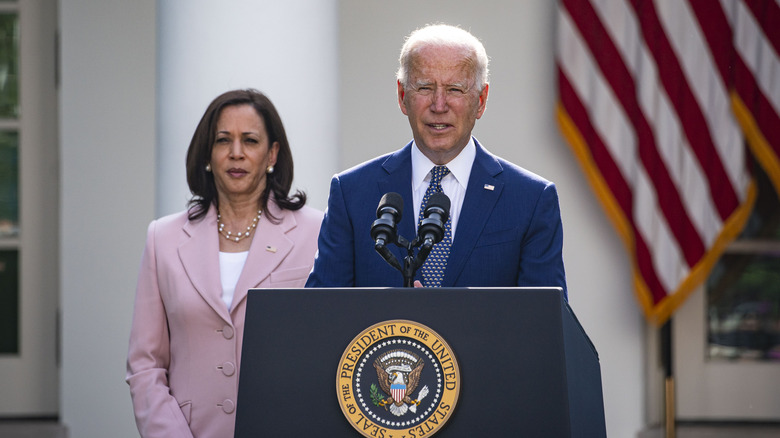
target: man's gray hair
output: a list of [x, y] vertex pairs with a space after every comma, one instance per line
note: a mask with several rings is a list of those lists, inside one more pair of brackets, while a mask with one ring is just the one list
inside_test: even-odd
[[397, 72], [397, 78], [406, 90], [409, 83], [409, 79], [414, 53], [421, 48], [428, 46], [437, 46], [463, 48], [469, 52], [470, 60], [473, 64], [475, 77], [480, 92], [488, 82], [488, 66], [489, 60], [483, 44], [469, 32], [458, 27], [444, 24], [433, 24], [413, 31], [407, 38], [401, 50], [399, 61], [400, 66]]

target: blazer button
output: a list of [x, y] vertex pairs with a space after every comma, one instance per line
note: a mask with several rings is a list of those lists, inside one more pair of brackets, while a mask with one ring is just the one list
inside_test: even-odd
[[226, 362], [219, 366], [218, 367], [222, 372], [225, 376], [231, 376], [235, 373], [236, 369], [234, 364], [230, 362]]
[[228, 339], [232, 339], [234, 335], [234, 331], [232, 327], [228, 325], [225, 325], [221, 331], [224, 338]]
[[225, 399], [221, 404], [218, 404], [222, 409], [225, 413], [230, 414], [235, 410], [235, 406], [233, 401], [229, 399]]

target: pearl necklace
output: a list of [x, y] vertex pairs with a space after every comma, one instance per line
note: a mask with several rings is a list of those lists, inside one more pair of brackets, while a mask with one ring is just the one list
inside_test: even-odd
[[221, 215], [217, 211], [218, 226], [218, 230], [219, 234], [224, 236], [226, 239], [238, 242], [242, 239], [248, 237], [253, 229], [256, 228], [259, 219], [260, 219], [263, 210], [258, 210], [258, 214], [253, 220], [252, 224], [248, 226], [245, 232], [239, 232], [234, 235], [231, 231], [224, 231], [224, 225], [221, 221]]

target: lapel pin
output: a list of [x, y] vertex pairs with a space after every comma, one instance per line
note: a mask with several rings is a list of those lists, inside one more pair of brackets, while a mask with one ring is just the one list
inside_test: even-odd
[[277, 251], [278, 250], [274, 247], [269, 245], [270, 246], [266, 246], [266, 251], [273, 252], [271, 253], [276, 253]]
[[494, 186], [489, 184], [485, 184], [483, 188], [487, 190], [493, 191], [495, 187]]

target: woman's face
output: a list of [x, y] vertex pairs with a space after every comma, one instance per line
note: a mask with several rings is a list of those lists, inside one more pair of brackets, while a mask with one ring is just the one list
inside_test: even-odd
[[266, 186], [266, 168], [276, 163], [279, 146], [278, 142], [270, 144], [264, 121], [250, 104], [224, 107], [217, 121], [216, 133], [210, 162], [220, 202], [231, 202], [253, 200], [259, 200]]

